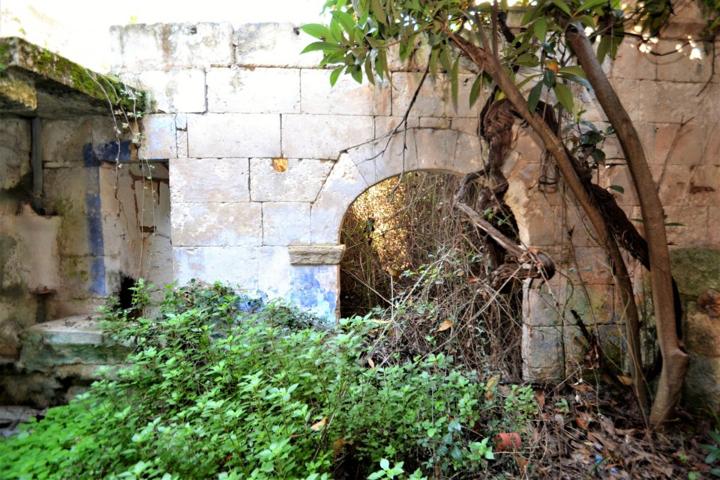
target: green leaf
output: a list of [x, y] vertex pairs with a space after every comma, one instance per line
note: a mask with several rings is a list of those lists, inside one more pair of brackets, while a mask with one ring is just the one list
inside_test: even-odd
[[306, 53], [321, 50], [325, 52], [343, 52], [344, 50], [342, 47], [336, 44], [328, 42], [318, 41], [320, 42], [314, 42], [306, 46], [301, 53]]
[[580, 66], [565, 66], [567, 67], [562, 67], [558, 70], [560, 74], [573, 75], [582, 78], [586, 78], [586, 74]]
[[353, 66], [350, 70], [350, 73], [353, 79], [355, 79], [358, 83], [362, 84], [362, 72], [361, 68], [357, 66]]
[[474, 81], [470, 91], [469, 98], [469, 106], [471, 109], [479, 97], [483, 84], [483, 75], [479, 74]]
[[573, 110], [574, 103], [572, 91], [570, 89], [567, 85], [560, 83], [555, 83], [554, 90], [556, 95], [560, 103], [568, 112], [572, 112]]
[[617, 192], [621, 194], [624, 194], [624, 189], [622, 186], [618, 185], [610, 185], [608, 188]]
[[556, 81], [555, 74], [554, 72], [548, 69], [549, 70], [544, 70], [543, 75], [543, 82], [547, 87], [551, 88], [555, 85]]
[[337, 17], [333, 17], [330, 22], [329, 31], [330, 29], [330, 39], [342, 44], [344, 40], [342, 27]]
[[431, 77], [435, 77], [437, 73], [438, 60], [440, 49], [438, 48], [433, 48], [430, 55], [428, 65], [429, 70]]
[[531, 90], [528, 99], [528, 109], [533, 113], [536, 109], [543, 89], [544, 83], [540, 80]]
[[324, 25], [320, 24], [306, 24], [301, 27], [301, 30], [307, 34], [321, 40], [327, 40], [330, 36], [330, 32], [328, 28]]
[[591, 10], [599, 6], [604, 5], [609, 5], [608, 0], [587, 0], [577, 9], [575, 15], [579, 13], [587, 10]]
[[372, 65], [370, 56], [369, 54], [366, 58], [364, 63], [365, 73], [369, 81], [372, 85], [375, 85], [375, 81], [374, 76], [372, 69]]
[[544, 6], [544, 2], [540, 0], [534, 8], [527, 10], [521, 21], [521, 25], [525, 25], [529, 24], [532, 20], [536, 18], [541, 11]]
[[376, 71], [380, 78], [384, 78], [388, 74], [387, 57], [386, 51], [383, 47], [383, 49], [378, 50], [378, 54], [376, 60]]
[[539, 65], [539, 59], [533, 54], [525, 52], [516, 58], [515, 63], [520, 66], [529, 67], [535, 67]]
[[387, 25], [387, 20], [385, 12], [381, 0], [370, 0], [370, 10], [373, 16], [379, 23], [383, 25]]
[[544, 16], [537, 19], [533, 26], [533, 31], [534, 35], [540, 42], [544, 42], [547, 32], [547, 20]]
[[602, 64], [609, 51], [611, 39], [608, 35], [603, 35], [598, 46], [597, 53], [598, 62]]
[[334, 69], [333, 70], [330, 75], [330, 83], [332, 87], [336, 84], [339, 77], [345, 67], [341, 66]]
[[444, 45], [441, 52], [440, 53], [440, 62], [446, 72], [450, 72], [452, 67], [451, 64], [450, 60], [449, 49], [447, 45]]
[[573, 16], [572, 15], [571, 11], [567, 3], [563, 0], [552, 0], [552, 3], [569, 16]]
[[460, 57], [458, 56], [455, 60], [452, 66], [451, 71], [451, 94], [453, 105], [457, 111], [458, 103], [459, 79], [459, 63]]
[[355, 23], [352, 16], [345, 12], [336, 9], [333, 13], [333, 17], [338, 19], [338, 20], [347, 33], [352, 35], [355, 28]]

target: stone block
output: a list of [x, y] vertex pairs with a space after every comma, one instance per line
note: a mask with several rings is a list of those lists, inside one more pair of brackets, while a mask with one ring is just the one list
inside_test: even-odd
[[159, 70], [147, 70], [134, 74], [125, 74], [120, 78], [149, 93], [154, 101], [154, 107], [157, 112], [173, 113], [177, 112], [200, 113], [206, 111], [205, 88], [205, 72], [200, 69], [175, 69], [167, 71]]
[[[14, 218], [14, 232], [17, 239], [21, 261], [19, 271], [23, 280], [22, 284], [32, 293], [42, 294], [56, 291], [62, 287], [62, 280], [59, 274], [59, 264], [58, 239], [62, 220], [61, 216], [50, 216], [38, 215], [28, 204], [24, 204], [21, 211]], [[3, 264], [3, 269], [7, 267]]]
[[656, 59], [648, 53], [643, 53], [638, 49], [640, 42], [636, 39], [628, 39], [621, 44], [616, 57], [612, 64], [611, 74], [613, 78], [623, 78], [634, 79], [653, 80], [657, 78], [657, 72]]
[[313, 243], [338, 244], [339, 236], [342, 221], [347, 209], [355, 198], [369, 187], [348, 154], [344, 154], [340, 158], [329, 175], [320, 193], [311, 210], [311, 238]]
[[227, 246], [219, 247], [208, 247], [188, 248], [174, 246], [173, 251], [173, 259], [174, 277], [181, 284], [187, 284], [192, 278], [206, 282], [220, 281], [228, 283], [246, 291], [255, 292], [258, 285], [259, 253], [259, 247], [231, 247]]
[[423, 128], [445, 129], [449, 129], [451, 125], [451, 119], [446, 117], [419, 117], [419, 126]]
[[[616, 78], [612, 82], [625, 108], [634, 122], [646, 122], [665, 123], [669, 121], [682, 122], [698, 116], [704, 109], [706, 101], [704, 96], [697, 97], [700, 86], [690, 83], [658, 82], [660, 81], [625, 79]], [[706, 95], [712, 95], [714, 90], [709, 90]], [[678, 97], [685, 100], [681, 102], [677, 102]]]
[[585, 357], [588, 352], [589, 343], [578, 326], [565, 326], [563, 329], [563, 334], [565, 361], [566, 368], [569, 376], [572, 371], [581, 371], [585, 361]]
[[[283, 115], [282, 138], [282, 150], [285, 157], [294, 158], [337, 159], [341, 151], [371, 140], [374, 132], [374, 124], [372, 116], [309, 115]], [[263, 155], [259, 154], [253, 156], [280, 156], [278, 155]]]
[[111, 27], [111, 34], [118, 37], [122, 69], [133, 71], [216, 65], [230, 65], [233, 61], [233, 29], [229, 23], [197, 23], [193, 24], [139, 24]]
[[451, 118], [451, 128], [471, 135], [478, 135], [478, 125], [479, 121], [477, 117], [470, 117], [466, 118], [462, 117]]
[[276, 246], [298, 244], [303, 244], [310, 241], [310, 203], [292, 202], [264, 202], [262, 206], [263, 236], [263, 245]]
[[593, 331], [597, 336], [604, 355], [612, 369], [622, 372], [628, 372], [628, 360], [626, 336], [626, 328], [624, 323], [616, 323], [618, 324], [597, 325]]
[[176, 158], [177, 154], [177, 145], [175, 119], [175, 115], [150, 115], [142, 118], [142, 142], [138, 154], [140, 158], [144, 160], [159, 159], [169, 159]]
[[263, 246], [260, 250], [260, 254], [258, 278], [258, 289], [270, 298], [287, 298], [292, 287], [291, 283], [292, 271], [287, 247], [283, 246]]
[[690, 354], [688, 369], [686, 374], [683, 393], [685, 402], [692, 408], [707, 413], [715, 413], [720, 407], [720, 357], [707, 357], [699, 355]]
[[720, 245], [720, 208], [708, 208], [708, 232], [707, 245]]
[[188, 134], [189, 154], [193, 157], [277, 157], [281, 155], [280, 115], [271, 114], [207, 114], [205, 115], [188, 115]]
[[[375, 138], [378, 139], [391, 134], [400, 124], [402, 120], [402, 116], [377, 116], [374, 118], [375, 128]], [[402, 132], [402, 128], [414, 128], [419, 127], [419, 117], [408, 117], [406, 126], [401, 128], [398, 132]]]
[[598, 245], [597, 239], [597, 235], [592, 225], [585, 215], [577, 205], [570, 205], [565, 212], [565, 219], [562, 225], [558, 227], [559, 233], [559, 238], [564, 239], [571, 238], [574, 246], [583, 246], [592, 247]]
[[572, 261], [568, 274], [571, 280], [577, 285], [584, 283], [590, 285], [598, 285], [605, 286], [613, 283], [612, 271], [609, 264], [606, 253], [604, 248], [597, 246], [590, 247], [584, 246], [578, 246], [573, 248], [575, 255], [575, 259], [577, 266]]
[[672, 138], [672, 142], [665, 148], [666, 152], [667, 164], [672, 165], [682, 165], [686, 167], [693, 165], [698, 165], [704, 163], [707, 147], [710, 137], [709, 133], [715, 125], [711, 126], [701, 121], [693, 121], [678, 127], [675, 134]]
[[679, 248], [671, 251], [671, 266], [673, 276], [676, 280], [680, 294], [689, 300], [694, 301], [703, 293], [711, 289], [720, 291], [720, 248], [697, 248]]
[[684, 341], [688, 351], [705, 357], [720, 357], [720, 320], [716, 317], [712, 317], [705, 312], [699, 310], [691, 307], [685, 323]]
[[665, 166], [659, 187], [659, 193], [661, 202], [666, 206], [680, 206], [689, 204], [689, 187], [691, 171], [689, 166], [681, 165], [674, 165], [670, 164]]
[[569, 288], [567, 303], [563, 306], [567, 314], [568, 323], [576, 324], [575, 316], [570, 313], [570, 310], [574, 310], [586, 326], [593, 325], [615, 324], [622, 320], [623, 311], [616, 293], [616, 288], [611, 284], [603, 285], [599, 284], [591, 285], [584, 285], [577, 283], [573, 283]]
[[22, 177], [31, 171], [30, 160], [30, 121], [25, 119], [4, 118], [0, 120], [0, 189], [10, 189], [16, 186], [20, 183]]
[[691, 173], [688, 188], [688, 204], [696, 206], [703, 206], [714, 207], [720, 205], [720, 164], [718, 165], [703, 165], [690, 167]]
[[718, 227], [715, 225], [710, 225], [708, 221], [709, 216], [707, 211], [713, 209], [712, 207], [692, 206], [672, 206], [665, 207], [666, 221], [666, 228], [668, 244], [681, 247], [708, 246], [709, 231]]
[[208, 111], [213, 112], [264, 113], [300, 113], [300, 70], [296, 69], [276, 68], [215, 68], [209, 70], [207, 74], [207, 93]]
[[260, 245], [262, 237], [261, 220], [261, 207], [259, 203], [213, 203], [209, 204], [195, 203], [173, 203], [172, 218], [172, 233], [173, 245], [179, 247]]
[[305, 54], [300, 53], [306, 46], [316, 40], [302, 32], [297, 26], [289, 23], [254, 23], [242, 25], [237, 27], [234, 34], [235, 54], [235, 63], [240, 66], [255, 67], [314, 67], [318, 66], [322, 58], [321, 52], [313, 52]]
[[561, 301], [557, 295], [560, 292], [553, 292], [546, 284], [531, 286], [530, 281], [523, 281], [523, 297], [522, 310], [523, 324], [531, 326], [557, 326], [563, 324], [563, 316], [560, 303]]
[[522, 341], [523, 379], [529, 382], [546, 383], [553, 383], [565, 378], [562, 330], [560, 327], [535, 327], [527, 325], [523, 325]]
[[363, 84], [359, 84], [348, 75], [341, 75], [336, 84], [331, 86], [329, 80], [330, 70], [312, 70], [304, 69], [301, 74], [302, 94], [302, 112], [308, 114], [379, 115], [391, 115], [391, 102], [389, 81], [382, 82], [378, 80], [377, 85], [372, 85], [366, 79]]
[[600, 170], [600, 184], [607, 189], [615, 198], [618, 204], [622, 206], [636, 206], [640, 204], [636, 193], [631, 175], [628, 166], [624, 164], [615, 164], [607, 165]]
[[112, 119], [108, 117], [83, 117], [75, 119], [43, 120], [41, 126], [41, 140], [43, 163], [45, 168], [58, 168], [83, 165], [85, 145], [91, 143], [95, 144], [116, 140], [113, 125]]
[[[657, 57], [657, 67], [658, 79], [662, 81], [673, 82], [690, 82], [702, 84], [711, 79], [712, 71], [712, 53], [706, 52], [702, 43], [697, 44], [695, 53], [690, 45], [682, 46], [686, 42], [674, 40], [660, 40], [657, 46], [656, 50], [663, 53], [668, 52], [677, 52], [673, 54]], [[690, 58], [691, 54], [700, 55], [700, 58]], [[683, 47], [678, 52], [678, 46]]]
[[246, 202], [250, 200], [249, 189], [249, 167], [247, 158], [207, 158], [203, 159], [191, 158], [179, 158], [170, 161], [170, 190], [173, 203], [183, 203], [194, 202], [198, 203], [215, 202]]
[[325, 180], [333, 166], [334, 162], [327, 160], [301, 159], [287, 159], [287, 168], [281, 171], [274, 169], [272, 159], [264, 158], [252, 158], [250, 162], [250, 195], [253, 201], [288, 201], [311, 202], [315, 200]]
[[[472, 74], [459, 74], [458, 105], [456, 110], [451, 99], [450, 84], [445, 74], [439, 74], [436, 79], [427, 78], [421, 88], [416, 101], [412, 108], [410, 115], [414, 116], [445, 117], [467, 117], [478, 116], [488, 92], [484, 91], [473, 106], [469, 107], [469, 93], [476, 76]], [[408, 72], [397, 72], [392, 74], [392, 115], [403, 117], [409, 106], [422, 77], [422, 73]]]
[[672, 123], [659, 123], [657, 124], [650, 124], [652, 131], [652, 142], [643, 142], [646, 149], [646, 153], [650, 165], [666, 165], [669, 153], [675, 148], [676, 138], [681, 128], [680, 124]]
[[288, 247], [290, 265], [335, 265], [340, 263], [345, 250], [345, 245], [335, 245], [331, 244], [323, 245], [313, 244], [315, 245], [297, 245]]

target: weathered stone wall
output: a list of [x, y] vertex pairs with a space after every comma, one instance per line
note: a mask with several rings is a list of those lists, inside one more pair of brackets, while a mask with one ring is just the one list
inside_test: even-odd
[[[22, 332], [36, 323], [77, 314], [91, 314], [111, 296], [118, 293], [122, 277], [138, 278], [144, 277], [162, 284], [170, 281], [169, 197], [167, 168], [159, 163], [148, 181], [148, 169], [142, 172], [138, 164], [121, 163], [119, 169], [114, 162], [118, 149], [110, 115], [102, 117], [86, 117], [58, 119], [41, 119], [39, 145], [43, 170], [43, 192], [39, 213], [33, 210], [30, 119], [20, 118], [0, 118], [0, 306], [0, 360], [13, 361], [18, 358]], [[124, 142], [119, 156], [124, 163], [130, 160], [129, 142]]]
[[[377, 88], [344, 77], [331, 89], [327, 70], [317, 68], [317, 54], [298, 54], [310, 40], [290, 24], [254, 24], [234, 28], [224, 24], [136, 25], [116, 28], [116, 72], [155, 95], [157, 112], [145, 118], [141, 159], [169, 159], [174, 277], [183, 283], [192, 278], [229, 281], [249, 290], [287, 299], [332, 319], [338, 302], [339, 231], [344, 213], [352, 201], [368, 187], [403, 170], [432, 169], [462, 173], [480, 167], [483, 149], [476, 135], [479, 106], [452, 108], [445, 79], [425, 83], [409, 118], [409, 132], [388, 137], [406, 110], [420, 77], [417, 64], [408, 66], [393, 62], [389, 80]], [[607, 263], [577, 207], [565, 197], [563, 186], [541, 189], [538, 180], [541, 174], [553, 176], [535, 139], [518, 128], [515, 150], [504, 166], [511, 185], [506, 199], [517, 217], [523, 243], [551, 252], [563, 273], [545, 285], [526, 285], [523, 348], [526, 376], [530, 379], [562, 379], [583, 356], [583, 339], [569, 308], [575, 309], [621, 362], [623, 326]], [[688, 60], [688, 52], [660, 57], [642, 56], [628, 40], [615, 63], [607, 67], [640, 132], [670, 221], [670, 239], [674, 246], [720, 247], [720, 230], [716, 225], [720, 172], [718, 130], [718, 77], [711, 78], [710, 59]], [[619, 147], [607, 141], [608, 165], [599, 173], [602, 184], [625, 187], [618, 200], [633, 220], [641, 217]], [[697, 27], [697, 12], [685, 11], [656, 50], [675, 49], [676, 39]], [[468, 72], [461, 75], [460, 98], [465, 98], [475, 76]], [[588, 98], [588, 118], [602, 123], [598, 110]], [[638, 273], [638, 291], [643, 283]]]

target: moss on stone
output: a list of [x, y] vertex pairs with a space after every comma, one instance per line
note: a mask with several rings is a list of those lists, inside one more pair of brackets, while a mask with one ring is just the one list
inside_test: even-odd
[[686, 248], [671, 251], [671, 258], [672, 272], [682, 296], [687, 300], [694, 300], [701, 294], [709, 289], [720, 290], [720, 250], [707, 248]]
[[146, 99], [146, 93], [127, 86], [117, 78], [96, 73], [63, 57], [18, 38], [14, 37], [0, 39], [0, 63], [4, 68], [15, 67], [27, 70], [37, 75], [59, 83], [98, 100], [111, 103], [115, 107], [119, 107], [131, 112], [144, 110]]

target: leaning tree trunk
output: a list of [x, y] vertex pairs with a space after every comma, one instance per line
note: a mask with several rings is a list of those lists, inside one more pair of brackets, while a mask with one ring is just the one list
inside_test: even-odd
[[582, 28], [570, 25], [567, 32], [567, 39], [595, 92], [597, 98], [615, 131], [622, 147], [640, 203], [649, 252], [650, 273], [658, 339], [663, 361], [659, 383], [650, 416], [651, 425], [657, 426], [667, 420], [679, 399], [682, 385], [688, 362], [687, 354], [681, 350], [676, 330], [676, 321], [674, 308], [671, 269], [664, 220], [664, 212], [637, 131], [598, 61], [594, 51]]
[[599, 243], [605, 248], [612, 263], [612, 269], [619, 287], [626, 321], [626, 328], [630, 333], [628, 341], [635, 384], [635, 390], [641, 410], [644, 414], [646, 396], [640, 361], [639, 340], [637, 333], [639, 322], [639, 316], [635, 302], [630, 279], [623, 259], [617, 244], [601, 212], [593, 198], [585, 188], [562, 142], [540, 115], [530, 111], [524, 97], [500, 63], [497, 57], [489, 52], [482, 32], [478, 32], [483, 40], [484, 48], [478, 47], [457, 34], [450, 35], [452, 41], [471, 61], [490, 75], [518, 113], [539, 136], [548, 152], [552, 155], [566, 183], [581, 207], [585, 211], [597, 234]]

